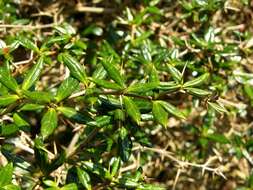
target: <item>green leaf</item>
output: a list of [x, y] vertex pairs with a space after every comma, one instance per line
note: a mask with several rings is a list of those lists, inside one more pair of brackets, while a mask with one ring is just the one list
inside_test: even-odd
[[119, 154], [123, 162], [127, 162], [129, 159], [131, 155], [132, 147], [132, 142], [128, 132], [126, 128], [122, 127], [121, 126], [119, 133], [118, 143], [119, 145]]
[[151, 64], [150, 66], [149, 81], [151, 83], [156, 83], [158, 86], [160, 82], [158, 73], [154, 65]]
[[23, 119], [19, 114], [15, 113], [14, 112], [13, 118], [15, 125], [18, 125], [16, 126], [21, 127], [30, 126], [28, 122]]
[[142, 184], [138, 186], [136, 190], [166, 190], [166, 188], [158, 186], [159, 185], [151, 184]]
[[185, 115], [178, 109], [174, 106], [167, 102], [163, 101], [158, 101], [163, 107], [167, 112], [181, 119], [185, 119]]
[[17, 125], [13, 124], [2, 124], [4, 125], [0, 126], [0, 135], [3, 136], [7, 136], [12, 135], [19, 131], [19, 127]]
[[172, 76], [172, 77], [177, 83], [181, 83], [182, 79], [182, 75], [179, 70], [178, 70], [173, 66], [169, 64], [167, 64], [168, 69], [170, 73]]
[[49, 109], [44, 115], [41, 121], [41, 133], [43, 137], [44, 138], [45, 138], [53, 133], [53, 132], [57, 126], [57, 114], [55, 110], [56, 109], [50, 108]]
[[130, 86], [127, 88], [127, 92], [139, 93], [143, 93], [148, 92], [156, 88], [157, 87], [157, 83], [156, 82], [152, 82], [150, 83], [140, 83], [134, 84]]
[[210, 75], [209, 73], [206, 73], [190, 81], [187, 81], [187, 82], [183, 84], [183, 88], [197, 86], [207, 81]]
[[108, 58], [109, 59], [104, 60], [101, 62], [103, 66], [107, 72], [110, 78], [113, 80], [122, 87], [124, 87], [124, 82], [122, 76], [120, 74], [119, 70], [117, 69], [116, 68], [113, 64], [113, 58], [112, 56]]
[[81, 82], [85, 83], [87, 82], [85, 70], [83, 66], [73, 57], [68, 53], [62, 53], [58, 55], [58, 59], [64, 63], [68, 68], [69, 69], [72, 76]]
[[119, 169], [120, 169], [121, 161], [120, 157], [112, 157], [109, 164], [110, 164], [110, 172], [112, 177], [116, 175]]
[[65, 23], [60, 24], [62, 25], [58, 25], [54, 26], [55, 30], [59, 33], [64, 35], [68, 35], [70, 36], [76, 34], [76, 32], [74, 28], [69, 24], [65, 22]]
[[228, 111], [221, 105], [217, 103], [212, 102], [208, 102], [209, 107], [210, 106], [215, 110], [220, 113], [228, 113]]
[[23, 105], [20, 109], [20, 111], [34, 111], [43, 109], [45, 106], [44, 105], [36, 104], [26, 103], [28, 104]]
[[66, 160], [66, 155], [65, 151], [62, 151], [57, 157], [53, 159], [47, 169], [48, 171], [48, 173], [51, 173], [52, 172], [61, 166]]
[[39, 52], [39, 48], [35, 45], [36, 44], [31, 41], [31, 39], [30, 41], [28, 37], [21, 36], [20, 35], [17, 39], [18, 42], [24, 47], [28, 49], [30, 49], [36, 52]]
[[192, 88], [189, 87], [184, 89], [190, 94], [198, 97], [202, 97], [207, 96], [213, 94], [209, 91], [203, 90], [202, 89]]
[[160, 82], [158, 88], [158, 89], [168, 91], [172, 91], [170, 92], [178, 90], [181, 88], [181, 85], [176, 83], [175, 81], [171, 81], [169, 82]]
[[37, 81], [43, 69], [44, 62], [44, 58], [42, 55], [38, 60], [38, 61], [31, 69], [27, 74], [25, 77], [25, 78], [22, 84], [22, 89], [27, 90]]
[[223, 135], [221, 134], [209, 134], [205, 136], [207, 137], [205, 138], [209, 138], [207, 139], [223, 144], [227, 144], [231, 142]]
[[5, 96], [0, 96], [0, 107], [5, 106], [6, 106], [15, 102], [19, 99], [19, 96], [15, 95], [3, 95]]
[[70, 77], [66, 79], [65, 79], [60, 86], [57, 91], [57, 93], [55, 99], [56, 99], [58, 103], [59, 102], [64, 99], [71, 95], [78, 87], [79, 86], [79, 82], [75, 79]]
[[13, 165], [12, 163], [8, 163], [8, 164], [0, 169], [0, 187], [4, 187], [6, 185], [10, 184], [12, 180], [12, 176], [13, 170], [14, 170]]
[[97, 85], [107, 89], [122, 90], [123, 88], [119, 85], [115, 83], [110, 82], [105, 80], [92, 78], [91, 80]]
[[76, 184], [74, 183], [70, 183], [72, 184], [68, 184], [61, 188], [60, 190], [78, 190], [78, 188]]
[[69, 107], [60, 107], [62, 106], [58, 107], [57, 106], [57, 110], [62, 113], [65, 117], [69, 118], [81, 123], [86, 123], [92, 120], [87, 116], [77, 111], [73, 108]]
[[47, 175], [48, 174], [48, 170], [47, 172], [49, 166], [47, 152], [45, 150], [45, 145], [44, 145], [42, 140], [40, 139], [42, 138], [36, 138], [34, 141], [34, 153], [37, 167], [38, 165], [40, 169], [43, 173], [43, 174]]
[[123, 102], [126, 109], [128, 115], [138, 124], [140, 123], [141, 118], [141, 114], [138, 107], [136, 105], [132, 99], [126, 96], [123, 96]]
[[161, 104], [160, 103], [159, 101], [153, 101], [153, 105], [152, 112], [154, 116], [155, 120], [163, 126], [166, 127], [168, 123], [168, 114]]
[[18, 85], [16, 81], [11, 75], [9, 69], [5, 67], [0, 67], [0, 82], [7, 88], [13, 91], [13, 92], [17, 92], [18, 90]]
[[57, 187], [58, 186], [57, 183], [51, 180], [43, 180], [43, 182], [46, 186], [53, 187]]
[[93, 189], [91, 187], [91, 180], [89, 174], [85, 171], [79, 168], [77, 168], [77, 173], [79, 181], [82, 183], [83, 187], [84, 187], [88, 190], [89, 190]]
[[90, 172], [97, 175], [103, 179], [107, 179], [111, 180], [112, 177], [111, 176], [109, 171], [100, 164], [96, 164], [92, 162], [87, 161], [83, 161], [85, 162], [82, 162], [82, 166]]
[[9, 184], [5, 186], [4, 185], [3, 189], [8, 190], [21, 190], [21, 188], [19, 186], [11, 184]]
[[28, 98], [36, 102], [47, 103], [51, 102], [54, 98], [54, 96], [52, 94], [48, 92], [34, 91], [33, 92], [27, 91], [24, 90], [23, 93]]

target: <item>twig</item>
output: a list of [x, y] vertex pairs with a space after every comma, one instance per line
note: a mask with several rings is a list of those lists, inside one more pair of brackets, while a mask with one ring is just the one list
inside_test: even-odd
[[166, 157], [175, 162], [182, 168], [184, 168], [190, 166], [198, 168], [202, 168], [202, 172], [205, 171], [209, 171], [214, 173], [226, 179], [225, 175], [221, 172], [219, 168], [212, 168], [207, 166], [208, 164], [209, 163], [202, 164], [198, 164], [185, 161], [180, 160], [173, 156], [173, 153], [162, 149], [146, 147], [138, 146], [140, 147], [136, 147], [135, 150], [146, 151], [151, 151], [157, 153]]
[[83, 6], [79, 4], [77, 4], [76, 9], [77, 11], [82, 12], [98, 13], [110, 13], [115, 11], [114, 9], [99, 7], [93, 7]]
[[25, 30], [25, 29], [30, 30], [40, 29], [47, 28], [51, 28], [55, 25], [53, 24], [37, 25], [23, 25], [7, 24], [0, 24], [0, 28], [19, 28]]

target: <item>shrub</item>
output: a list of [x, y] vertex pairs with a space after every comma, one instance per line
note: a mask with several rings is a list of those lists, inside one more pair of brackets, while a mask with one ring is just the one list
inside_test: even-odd
[[[247, 26], [246, 16], [250, 1], [242, 1], [235, 4], [230, 1], [211, 0], [201, 1], [180, 1], [172, 5], [172, 1], [148, 1], [128, 2], [115, 1], [110, 9], [105, 7], [110, 1], [99, 1], [96, 5], [104, 8], [85, 7], [79, 3], [61, 1], [44, 3], [23, 1], [19, 2], [4, 0], [0, 5], [3, 32], [0, 44], [1, 65], [0, 70], [0, 116], [1, 153], [0, 186], [4, 189], [147, 189], [187, 188], [196, 189], [204, 186], [208, 189], [220, 189], [223, 185], [227, 188], [252, 188], [252, 178], [249, 164], [253, 164], [251, 156], [252, 144], [250, 124], [252, 95], [251, 74], [247, 73], [249, 58], [252, 52], [251, 31]], [[34, 13], [34, 7], [45, 12]], [[85, 15], [88, 21], [84, 21], [80, 17]], [[222, 15], [226, 21], [220, 20], [218, 15]], [[99, 17], [94, 12], [105, 16]], [[244, 10], [240, 14], [237, 10]]]

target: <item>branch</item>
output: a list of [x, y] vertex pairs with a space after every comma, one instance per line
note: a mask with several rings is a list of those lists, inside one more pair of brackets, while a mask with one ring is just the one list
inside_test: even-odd
[[219, 168], [220, 167], [215, 168], [212, 168], [207, 165], [211, 162], [209, 161], [208, 161], [204, 164], [190, 163], [192, 162], [184, 161], [180, 160], [173, 156], [173, 153], [162, 149], [146, 147], [138, 146], [137, 148], [136, 146], [134, 150], [147, 151], [151, 151], [159, 154], [170, 159], [171, 160], [175, 162], [182, 168], [191, 166], [192, 167], [200, 168], [202, 169], [202, 173], [204, 173], [204, 171], [209, 171], [214, 173], [226, 179], [225, 175], [222, 172]]

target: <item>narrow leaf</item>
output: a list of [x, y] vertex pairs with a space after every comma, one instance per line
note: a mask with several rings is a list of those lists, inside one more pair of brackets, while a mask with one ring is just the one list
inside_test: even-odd
[[171, 82], [160, 82], [158, 88], [158, 89], [168, 91], [175, 91], [180, 89], [181, 87], [182, 86], [178, 84], [174, 81], [169, 81]]
[[156, 82], [153, 82], [149, 83], [140, 83], [134, 84], [127, 88], [127, 92], [140, 93], [144, 93], [152, 90], [156, 88], [157, 87], [157, 83]]
[[77, 111], [73, 108], [69, 107], [57, 107], [57, 110], [62, 113], [65, 117], [69, 118], [81, 123], [85, 123], [90, 121], [91, 119], [87, 116]]
[[58, 59], [62, 61], [68, 68], [69, 69], [72, 76], [77, 79], [81, 82], [86, 83], [86, 75], [84, 67], [73, 57], [70, 54], [66, 53], [61, 53], [58, 57]]
[[182, 80], [182, 75], [179, 70], [178, 70], [173, 66], [169, 64], [167, 64], [168, 69], [170, 73], [171, 74], [173, 79], [177, 82], [180, 83]]
[[208, 102], [209, 107], [210, 106], [215, 110], [220, 113], [228, 113], [228, 111], [221, 105], [217, 103], [212, 102]]
[[44, 138], [45, 138], [51, 134], [52, 134], [55, 129], [57, 126], [57, 114], [55, 110], [56, 109], [50, 108], [49, 109], [44, 115], [41, 121], [41, 133], [43, 137]]
[[209, 134], [205, 137], [208, 138], [210, 140], [223, 144], [228, 144], [230, 142], [224, 135], [220, 134]]
[[117, 83], [113, 83], [105, 80], [92, 78], [91, 80], [97, 85], [107, 89], [122, 90], [123, 88], [119, 85]]
[[32, 100], [36, 102], [43, 102], [47, 103], [52, 101], [54, 98], [52, 94], [48, 92], [34, 91], [33, 92], [27, 91], [23, 91], [24, 95], [31, 99]]
[[77, 172], [78, 178], [79, 180], [82, 184], [87, 190], [91, 190], [91, 182], [89, 174], [85, 171], [79, 168], [77, 168]]
[[105, 69], [107, 72], [110, 78], [113, 80], [122, 87], [124, 87], [124, 82], [122, 76], [120, 74], [119, 70], [117, 69], [116, 68], [113, 64], [112, 61], [113, 63], [113, 57], [109, 57], [108, 59], [102, 61], [102, 64]]
[[119, 152], [120, 158], [121, 158], [123, 162], [127, 162], [129, 159], [131, 155], [132, 149], [132, 142], [128, 132], [126, 128], [122, 127], [121, 126], [119, 133], [118, 143], [119, 145]]
[[85, 162], [82, 162], [82, 166], [89, 171], [95, 174], [104, 179], [111, 179], [111, 176], [108, 170], [101, 165], [100, 164], [96, 164], [92, 162], [87, 161], [83, 161]]
[[156, 121], [165, 127], [167, 126], [168, 122], [168, 114], [161, 104], [160, 103], [159, 101], [154, 101], [153, 104], [152, 112]]
[[163, 107], [166, 111], [175, 116], [182, 119], [185, 119], [185, 117], [183, 113], [178, 109], [174, 106], [167, 102], [163, 101], [158, 101]]
[[18, 90], [18, 85], [16, 81], [11, 75], [9, 69], [8, 69], [5, 67], [0, 67], [0, 82], [7, 88], [15, 92], [19, 91]]
[[30, 42], [29, 38], [23, 36], [19, 36], [17, 40], [22, 46], [28, 49], [30, 49], [36, 52], [39, 52], [39, 48], [31, 41]]
[[8, 163], [8, 164], [0, 169], [0, 187], [4, 187], [6, 185], [10, 184], [12, 180], [12, 178], [13, 168], [14, 170], [13, 165], [12, 163]]
[[20, 108], [20, 111], [34, 111], [43, 109], [45, 106], [43, 105], [37, 104], [33, 104], [30, 103], [26, 104]]
[[74, 183], [70, 183], [72, 184], [68, 184], [62, 187], [60, 190], [78, 190], [78, 188], [76, 184]]
[[112, 157], [112, 160], [111, 158], [109, 165], [110, 163], [110, 172], [112, 177], [116, 175], [119, 169], [121, 164], [121, 160], [120, 157]]
[[208, 80], [209, 76], [210, 76], [209, 73], [206, 73], [194, 79], [183, 84], [183, 88], [197, 86], [203, 83]]
[[6, 106], [15, 102], [19, 99], [19, 96], [15, 95], [3, 95], [5, 96], [0, 96], [0, 107], [5, 106]]
[[208, 91], [196, 88], [191, 88], [189, 87], [184, 89], [190, 94], [198, 97], [202, 97], [210, 95], [211, 93], [212, 92]]
[[43, 69], [44, 62], [44, 58], [43, 56], [39, 58], [38, 61], [31, 69], [27, 74], [25, 77], [25, 78], [22, 84], [22, 89], [27, 90], [37, 81]]
[[141, 114], [138, 107], [136, 105], [133, 100], [126, 96], [123, 96], [123, 99], [124, 105], [126, 109], [128, 115], [138, 124], [140, 123], [141, 118]]
[[78, 87], [79, 86], [79, 82], [75, 79], [70, 77], [66, 79], [65, 79], [60, 86], [57, 91], [57, 93], [55, 99], [56, 99], [58, 103], [59, 102], [64, 99], [71, 95]]

